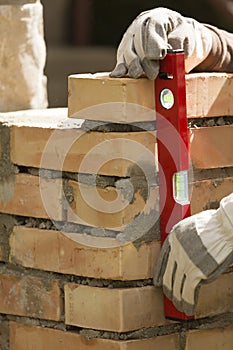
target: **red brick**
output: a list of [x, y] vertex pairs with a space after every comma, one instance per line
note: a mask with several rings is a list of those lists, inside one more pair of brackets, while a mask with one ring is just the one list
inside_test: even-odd
[[[0, 212], [10, 214], [34, 217], [49, 218], [59, 221], [63, 220], [62, 195], [62, 183], [60, 179], [43, 179], [43, 183], [40, 184], [40, 177], [26, 174], [17, 174], [13, 180], [5, 185], [7, 190], [7, 196], [3, 199], [1, 197], [0, 206]], [[48, 208], [48, 212], [46, 211], [45, 204]], [[43, 187], [43, 192], [40, 191]]]
[[119, 246], [119, 242], [112, 238], [94, 237], [76, 233], [72, 234], [64, 234], [58, 231], [42, 230], [34, 228], [27, 228], [18, 226], [14, 228], [13, 232], [10, 239], [10, 260], [26, 267], [57, 272], [65, 274], [74, 274], [74, 275], [108, 279], [125, 280], [147, 279], [152, 277], [155, 260], [156, 260], [160, 249], [160, 244], [157, 240], [147, 244], [143, 243], [137, 248], [131, 243]]
[[7, 274], [0, 274], [0, 313], [7, 314], [32, 317], [36, 318], [59, 321], [61, 312], [60, 297], [60, 289], [56, 280], [47, 280], [35, 277], [26, 276], [22, 274], [18, 276]]

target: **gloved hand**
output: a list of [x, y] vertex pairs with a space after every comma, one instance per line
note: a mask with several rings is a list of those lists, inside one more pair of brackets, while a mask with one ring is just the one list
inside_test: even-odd
[[188, 315], [194, 315], [200, 283], [209, 281], [216, 277], [226, 270], [229, 265], [233, 262], [233, 193], [221, 201], [219, 209], [215, 210], [207, 210], [187, 218], [176, 224], [165, 241], [155, 268], [154, 279], [155, 286], [162, 286], [165, 295], [173, 302], [177, 309], [184, 312]]
[[159, 70], [159, 61], [165, 57], [168, 49], [183, 49], [185, 54], [185, 68], [187, 73], [203, 61], [208, 55], [211, 49], [212, 43], [212, 35], [210, 30], [202, 24], [193, 19], [184, 17], [180, 14], [174, 11], [164, 8], [156, 8], [142, 13], [137, 17], [126, 31], [118, 48], [117, 57], [117, 64], [110, 77], [122, 77], [128, 74], [129, 77], [136, 78], [140, 77], [144, 72], [149, 79], [155, 79]]

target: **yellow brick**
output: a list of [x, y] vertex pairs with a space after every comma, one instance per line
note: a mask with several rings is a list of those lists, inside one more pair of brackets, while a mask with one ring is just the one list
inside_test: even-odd
[[232, 299], [233, 291], [233, 273], [227, 273], [220, 276], [214, 281], [208, 284], [205, 284], [201, 286], [199, 294], [196, 312], [196, 316], [197, 318], [210, 316], [220, 314], [227, 312], [233, 312], [233, 297]]
[[125, 78], [121, 79], [115, 78], [109, 78], [108, 73], [102, 73], [94, 75], [90, 74], [81, 74], [69, 76], [68, 83], [68, 113], [69, 117], [94, 120], [105, 120], [115, 122], [133, 122], [149, 120], [155, 120], [153, 89], [153, 82], [147, 79], [138, 79], [140, 80]]
[[33, 317], [35, 318], [59, 321], [61, 315], [60, 290], [58, 285], [58, 281], [54, 280], [51, 281], [36, 277], [26, 276], [17, 276], [9, 274], [0, 274], [0, 313], [5, 314]]
[[228, 195], [233, 192], [233, 177], [226, 177], [228, 178], [211, 179], [199, 181], [194, 182], [191, 195], [191, 207], [192, 215], [203, 210], [212, 208], [212, 205], [218, 207], [219, 201], [224, 197]]
[[95, 339], [87, 340], [78, 334], [71, 332], [65, 332], [58, 330], [46, 328], [31, 326], [27, 326], [22, 324], [11, 322], [10, 325], [10, 349], [15, 350], [26, 350], [24, 349], [43, 350], [47, 349], [50, 350], [65, 350], [63, 349], [72, 350], [89, 350], [87, 349], [96, 350], [125, 350], [121, 347], [121, 343], [116, 341], [101, 339]]
[[232, 350], [233, 344], [233, 327], [231, 326], [224, 328], [222, 327], [209, 330], [201, 330], [189, 331], [187, 334], [187, 341], [185, 350], [194, 350], [199, 349], [208, 348], [212, 350]]
[[117, 230], [121, 230], [128, 224], [139, 214], [145, 211], [147, 215], [151, 210], [155, 210], [155, 217], [158, 209], [158, 187], [151, 187], [150, 192], [150, 196], [146, 201], [144, 198], [141, 189], [135, 191], [133, 195], [133, 199], [130, 203], [127, 198], [124, 197], [124, 193], [119, 189], [111, 187], [101, 188], [96, 186], [92, 186], [72, 181], [69, 181], [74, 196], [74, 200], [68, 210], [67, 219], [68, 221], [91, 226], [102, 227]]
[[121, 349], [128, 350], [175, 350], [179, 349], [179, 335], [175, 334], [171, 334], [173, 335], [162, 336], [158, 336], [154, 338], [138, 340], [126, 341], [125, 343], [125, 348]]
[[176, 334], [146, 339], [123, 341], [96, 338], [88, 340], [76, 333], [72, 332], [65, 332], [58, 330], [33, 326], [29, 326], [13, 322], [10, 322], [10, 348], [16, 350], [25, 350], [26, 346], [34, 350], [51, 349], [62, 350], [66, 349], [71, 350], [113, 350], [163, 350], [163, 349], [170, 350], [177, 350], [178, 348], [179, 336]]
[[[103, 74], [83, 74], [71, 75], [68, 80], [68, 116], [74, 118], [80, 118], [94, 120], [106, 120], [116, 122], [129, 122], [155, 120], [155, 116], [153, 112], [155, 108], [154, 97], [154, 88], [153, 81], [143, 78], [139, 79], [119, 78], [109, 78], [108, 73]], [[186, 75], [187, 113], [189, 117], [206, 117], [225, 116], [233, 115], [232, 99], [233, 95], [232, 91], [233, 79], [233, 74], [217, 73], [196, 73]], [[133, 111], [132, 104], [137, 104], [138, 108]]]
[[42, 127], [32, 121], [30, 126], [11, 126], [11, 159], [13, 163], [24, 166], [37, 167], [74, 172], [87, 173], [98, 173], [106, 175], [129, 176], [132, 171], [133, 166], [147, 157], [151, 154], [155, 154], [155, 144], [156, 142], [155, 133], [149, 132], [130, 132], [126, 133], [120, 132], [105, 133], [101, 132], [84, 132], [78, 127], [72, 129], [62, 128], [58, 128], [56, 120]]
[[5, 192], [7, 195], [0, 200], [0, 212], [9, 214], [45, 218], [50, 218], [59, 221], [63, 220], [62, 197], [62, 183], [60, 179], [44, 179], [42, 183], [40, 183], [40, 177], [26, 174], [17, 174], [14, 178], [7, 183], [4, 184], [5, 188]]
[[195, 128], [191, 129], [191, 140], [190, 154], [192, 165], [196, 168], [206, 169], [210, 168], [233, 167], [233, 125], [224, 125], [226, 126], [205, 127], [199, 128]]
[[131, 280], [152, 278], [153, 274], [154, 265], [160, 250], [160, 243], [156, 241], [147, 244], [143, 243], [140, 248], [137, 248], [131, 243], [120, 246], [118, 241], [111, 238], [92, 237], [77, 233], [73, 234], [64, 234], [58, 231], [42, 230], [34, 228], [19, 227], [15, 227], [10, 239], [10, 260], [23, 266], [37, 269], [51, 271], [66, 274], [71, 274], [96, 278], [123, 280]]
[[65, 284], [65, 320], [66, 324], [87, 328], [123, 332], [134, 330], [146, 327], [151, 327], [161, 325], [165, 323], [163, 311], [163, 297], [160, 289], [150, 286], [139, 288], [113, 289], [92, 287], [74, 284]]
[[233, 115], [233, 107], [231, 102], [233, 95], [233, 74], [219, 73], [194, 73], [186, 75], [186, 88], [187, 108], [187, 112], [189, 117], [207, 117], [226, 116]]

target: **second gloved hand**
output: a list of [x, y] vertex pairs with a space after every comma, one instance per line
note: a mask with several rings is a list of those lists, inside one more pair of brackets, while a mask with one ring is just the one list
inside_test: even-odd
[[159, 61], [165, 57], [168, 49], [183, 49], [185, 54], [185, 62], [186, 74], [190, 71], [204, 60], [208, 55], [211, 49], [212, 41], [212, 35], [210, 30], [202, 24], [193, 19], [184, 17], [180, 14], [174, 11], [164, 8], [156, 8], [142, 13], [137, 17], [126, 31], [118, 48], [117, 55], [117, 63], [115, 68], [110, 75], [112, 77], [123, 77], [127, 75], [133, 78], [139, 78], [144, 72], [149, 79], [155, 79], [159, 70]]
[[201, 282], [208, 281], [216, 277], [226, 270], [229, 265], [233, 262], [233, 193], [222, 200], [218, 210], [207, 210], [187, 218], [176, 225], [168, 236], [163, 246], [157, 263], [155, 269], [154, 282], [155, 286], [162, 286], [165, 294], [171, 300], [178, 310], [184, 312], [188, 315], [194, 315], [199, 286]]

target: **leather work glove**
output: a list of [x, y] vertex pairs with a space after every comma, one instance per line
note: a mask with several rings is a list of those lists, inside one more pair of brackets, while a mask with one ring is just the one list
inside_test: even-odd
[[137, 17], [126, 31], [118, 48], [117, 57], [117, 63], [115, 69], [110, 74], [111, 77], [122, 77], [128, 74], [129, 78], [139, 78], [144, 72], [149, 79], [155, 79], [159, 70], [159, 61], [165, 57], [168, 49], [183, 49], [185, 54], [185, 67], [186, 73], [190, 72], [193, 68], [200, 64], [208, 55], [211, 49], [212, 43], [212, 35], [210, 30], [202, 24], [191, 18], [187, 18], [176, 12], [165, 8], [156, 8], [142, 13]]
[[171, 300], [178, 310], [184, 312], [188, 315], [193, 315], [195, 311], [199, 287], [202, 282], [207, 282], [224, 272], [233, 261], [233, 193], [221, 201], [219, 209], [215, 210], [207, 210], [187, 218], [175, 225], [165, 241], [155, 268], [154, 279], [155, 286], [162, 286], [165, 295]]

